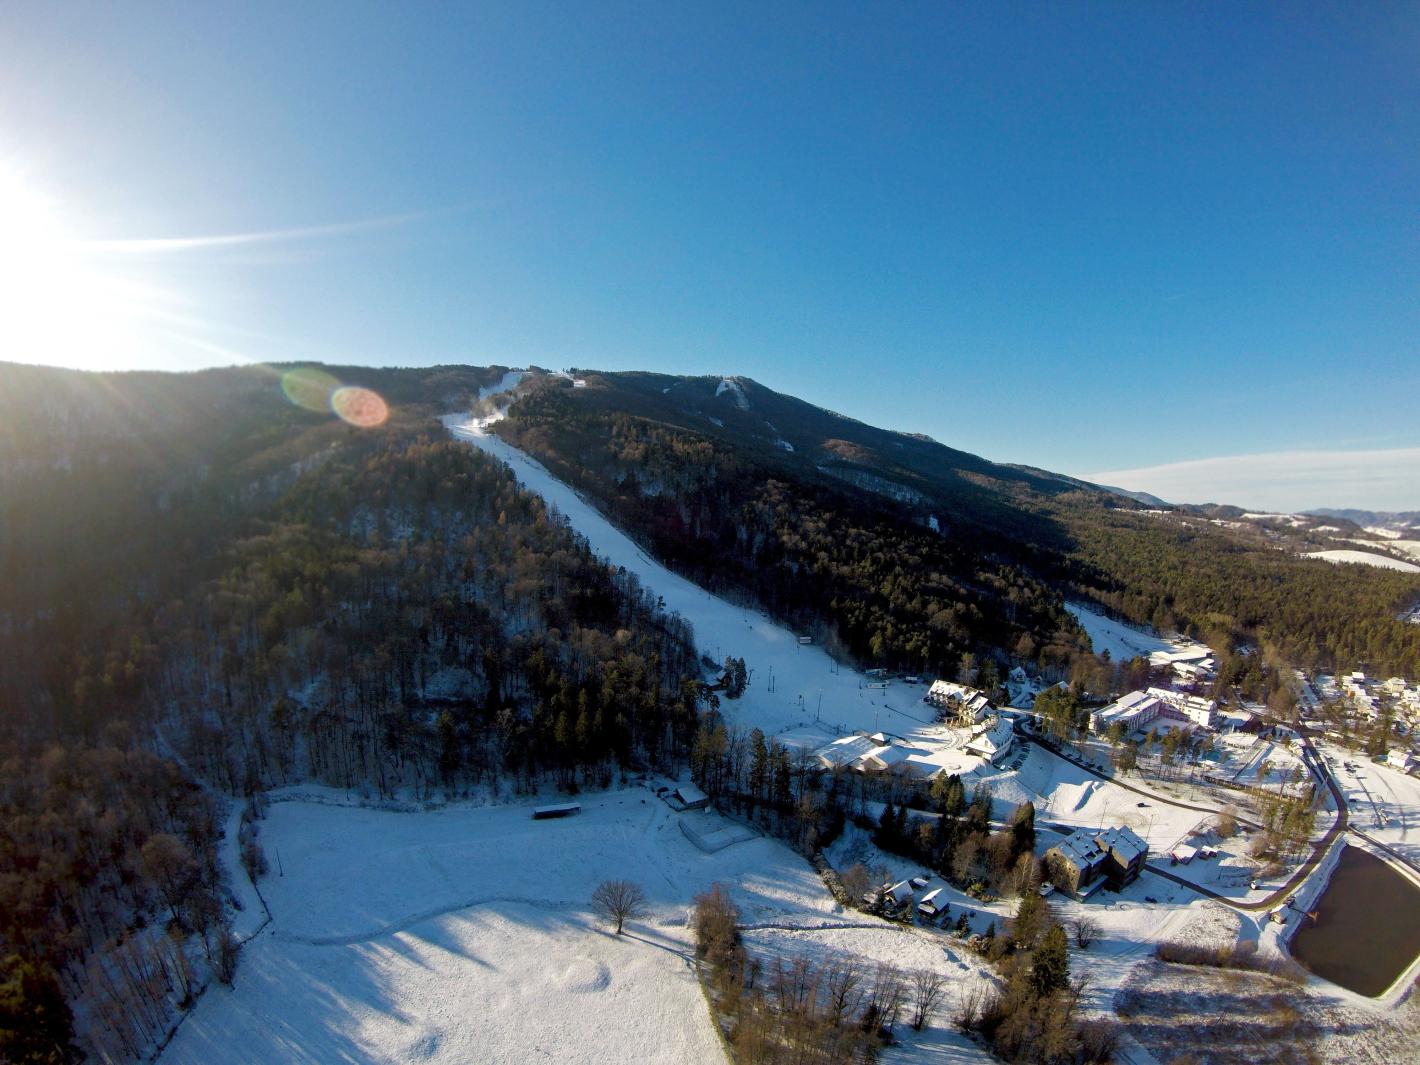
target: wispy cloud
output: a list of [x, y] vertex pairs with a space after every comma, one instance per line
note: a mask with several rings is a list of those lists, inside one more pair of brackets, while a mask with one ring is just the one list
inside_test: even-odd
[[1304, 450], [1218, 457], [1129, 469], [1104, 471], [1086, 475], [1088, 480], [1131, 490], [1149, 492], [1172, 502], [1210, 502], [1227, 503], [1273, 511], [1298, 511], [1318, 507], [1343, 507], [1389, 511], [1420, 509], [1420, 447], [1342, 451]]
[[193, 237], [86, 240], [73, 242], [84, 251], [97, 254], [135, 254], [139, 255], [206, 250], [257, 245], [281, 244], [354, 235], [396, 227], [428, 217], [431, 212], [412, 212], [344, 223]]

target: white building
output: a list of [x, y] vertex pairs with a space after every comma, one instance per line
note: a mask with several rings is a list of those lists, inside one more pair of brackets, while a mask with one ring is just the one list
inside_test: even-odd
[[950, 721], [955, 721], [963, 725], [979, 724], [994, 712], [994, 708], [987, 696], [979, 690], [958, 683], [935, 680], [924, 697], [924, 702], [943, 712], [943, 716]]
[[1213, 728], [1217, 719], [1217, 703], [1213, 700], [1159, 688], [1152, 687], [1144, 691], [1135, 691], [1092, 713], [1090, 719], [1090, 730], [1099, 733], [1106, 732], [1113, 724], [1122, 723], [1127, 731], [1142, 729], [1156, 721]]
[[993, 764], [998, 764], [1003, 761], [1012, 749], [1014, 737], [1011, 720], [997, 714], [988, 728], [975, 735], [965, 746], [966, 751], [980, 756]]
[[1415, 760], [1409, 750], [1402, 748], [1393, 748], [1387, 753], [1386, 760], [1388, 765], [1403, 772], [1410, 772], [1415, 765]]
[[909, 759], [927, 753], [916, 748], [895, 744], [888, 744], [873, 748], [854, 762], [853, 767], [859, 771], [866, 772], [901, 771], [906, 770]]
[[820, 766], [830, 770], [848, 767], [881, 745], [870, 737], [859, 735], [852, 735], [839, 738], [815, 750], [813, 754]]

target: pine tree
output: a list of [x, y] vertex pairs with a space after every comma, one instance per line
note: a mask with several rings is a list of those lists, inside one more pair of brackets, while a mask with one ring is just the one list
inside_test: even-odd
[[1037, 997], [1043, 998], [1069, 985], [1069, 967], [1067, 938], [1063, 927], [1055, 923], [1051, 923], [1033, 957], [1031, 973], [1032, 987]]

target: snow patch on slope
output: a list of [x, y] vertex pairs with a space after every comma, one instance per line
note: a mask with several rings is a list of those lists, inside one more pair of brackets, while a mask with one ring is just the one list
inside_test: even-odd
[[743, 411], [749, 411], [750, 405], [741, 383], [737, 377], [726, 377], [721, 379], [715, 393], [716, 397], [729, 393], [738, 408]]
[[1151, 631], [1134, 628], [1124, 623], [1112, 619], [1080, 603], [1068, 602], [1064, 606], [1079, 622], [1089, 636], [1095, 653], [1100, 654], [1107, 650], [1114, 661], [1123, 661], [1138, 656], [1147, 657], [1157, 651], [1169, 651], [1174, 649], [1170, 643]]
[[1405, 572], [1420, 573], [1420, 565], [1369, 552], [1353, 550], [1333, 550], [1306, 553], [1305, 557], [1322, 559], [1335, 563], [1361, 564]]

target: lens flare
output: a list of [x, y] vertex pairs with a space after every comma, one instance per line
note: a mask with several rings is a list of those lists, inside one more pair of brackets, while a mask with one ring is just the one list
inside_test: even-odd
[[388, 418], [388, 407], [382, 397], [372, 390], [358, 386], [345, 386], [338, 388], [330, 397], [330, 408], [343, 420], [352, 425], [362, 428], [372, 428], [383, 424]]
[[333, 396], [341, 387], [340, 382], [330, 374], [316, 368], [301, 368], [286, 372], [281, 379], [281, 388], [287, 399], [295, 405], [312, 412], [322, 412], [331, 409]]

